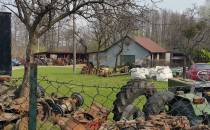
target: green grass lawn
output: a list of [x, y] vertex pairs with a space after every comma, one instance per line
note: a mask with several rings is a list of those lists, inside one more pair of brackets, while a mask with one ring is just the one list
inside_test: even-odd
[[[42, 67], [38, 69], [38, 77], [40, 85], [42, 85], [45, 89], [47, 94], [50, 95], [51, 93], [55, 93], [62, 96], [69, 96], [74, 92], [78, 92], [82, 94], [85, 98], [85, 105], [88, 106], [94, 101], [98, 102], [107, 106], [110, 108], [112, 107], [112, 103], [114, 99], [116, 94], [119, 90], [121, 86], [126, 84], [126, 83], [130, 78], [129, 76], [107, 77], [107, 78], [95, 76], [96, 75], [81, 75], [80, 73], [80, 69], [76, 69], [76, 74], [73, 74], [72, 70], [71, 68], [63, 67], [62, 68], [58, 67]], [[20, 70], [14, 70], [13, 73], [13, 77], [15, 78], [19, 78], [23, 76], [23, 69], [18, 69]], [[46, 76], [49, 81], [43, 80], [43, 76]], [[54, 82], [54, 81], [58, 81], [59, 82]]]
[[[100, 77], [93, 75], [81, 75], [80, 73], [80, 69], [76, 69], [76, 74], [73, 74], [72, 68], [64, 67], [42, 67], [38, 69], [38, 78], [41, 79], [42, 79], [43, 76], [47, 76], [48, 79], [53, 81], [70, 82], [77, 84], [94, 85], [114, 87], [117, 87], [122, 85], [126, 83], [130, 78], [129, 76], [122, 76], [103, 78], [105, 77]], [[12, 76], [15, 78], [19, 78], [23, 76], [23, 69], [18, 69], [20, 70], [14, 70]]]
[[[51, 93], [55, 93], [61, 96], [69, 96], [74, 92], [78, 92], [82, 94], [84, 96], [85, 100], [85, 106], [89, 106], [92, 102], [98, 102], [111, 109], [112, 108], [112, 104], [115, 99], [116, 95], [116, 93], [120, 91], [120, 88], [124, 85], [130, 80], [130, 76], [129, 75], [125, 76], [107, 77], [100, 77], [93, 75], [81, 75], [80, 73], [80, 69], [76, 69], [76, 74], [73, 74], [72, 68], [64, 67], [42, 67], [38, 68], [38, 74], [39, 84], [44, 87], [47, 95], [50, 95]], [[163, 89], [167, 88], [167, 84], [168, 83], [164, 82], [150, 81], [159, 89]], [[15, 78], [21, 78], [23, 75], [23, 69], [18, 69], [20, 70], [14, 70], [12, 76]], [[48, 80], [43, 79], [43, 77], [47, 77]]]

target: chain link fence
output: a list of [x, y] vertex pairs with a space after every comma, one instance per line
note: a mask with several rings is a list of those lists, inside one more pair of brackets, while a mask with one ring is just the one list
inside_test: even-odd
[[198, 86], [191, 90], [191, 87], [176, 87], [168, 91], [168, 88], [154, 86], [151, 81], [141, 80], [131, 80], [123, 86], [115, 86], [117, 87], [102, 85], [91, 85], [76, 83], [72, 81], [67, 82], [53, 81], [45, 77], [37, 79], [36, 66], [30, 76], [30, 91], [29, 96], [16, 98], [15, 92], [18, 92], [16, 88], [21, 83], [20, 79], [14, 79], [9, 82], [1, 83], [2, 89], [0, 93], [1, 112], [0, 121], [2, 130], [82, 130], [148, 130], [177, 129], [189, 130], [194, 129], [210, 129], [206, 126], [209, 122], [210, 108], [208, 102], [210, 101], [208, 97], [209, 94], [208, 89], [204, 89]]

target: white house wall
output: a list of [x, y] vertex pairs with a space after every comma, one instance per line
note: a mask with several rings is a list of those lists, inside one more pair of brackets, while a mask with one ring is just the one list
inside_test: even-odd
[[165, 60], [168, 62], [170, 62], [171, 58], [171, 53], [167, 53], [165, 54], [166, 56]]
[[[120, 54], [123, 55], [135, 55], [135, 62], [136, 64], [140, 64], [143, 60], [144, 59], [151, 55], [150, 54], [147, 50], [140, 46], [136, 43], [133, 41], [129, 39], [126, 39], [126, 42], [130, 44], [124, 44], [124, 48], [122, 53]], [[119, 43], [117, 44], [116, 44], [107, 50], [103, 52], [99, 53], [100, 61], [100, 65], [104, 65], [106, 66], [113, 67], [115, 66], [115, 62], [117, 54], [120, 50], [120, 43]], [[89, 55], [89, 61], [96, 65], [96, 53], [93, 53]], [[118, 57], [118, 65], [120, 65], [120, 57]]]

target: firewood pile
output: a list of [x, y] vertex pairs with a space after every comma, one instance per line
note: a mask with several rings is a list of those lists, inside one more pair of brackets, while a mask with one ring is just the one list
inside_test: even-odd
[[81, 73], [82, 74], [96, 74], [96, 69], [95, 69], [93, 64], [92, 63], [88, 63], [82, 68]]
[[105, 67], [100, 67], [100, 69], [98, 71], [98, 76], [107, 77], [109, 77], [112, 73], [109, 68]]
[[110, 76], [112, 73], [110, 69], [108, 67], [100, 66], [98, 70], [95, 68], [94, 69], [94, 65], [91, 63], [87, 63], [81, 70], [81, 74], [87, 74], [91, 75], [96, 74], [99, 76], [106, 77]]

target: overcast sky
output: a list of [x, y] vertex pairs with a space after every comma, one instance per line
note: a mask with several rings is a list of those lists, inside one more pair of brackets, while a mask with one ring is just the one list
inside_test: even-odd
[[193, 4], [195, 4], [199, 6], [204, 4], [205, 2], [205, 0], [163, 0], [163, 2], [157, 4], [158, 6], [159, 7], [164, 9], [168, 9], [179, 12], [185, 11], [187, 8], [192, 8], [193, 6]]

